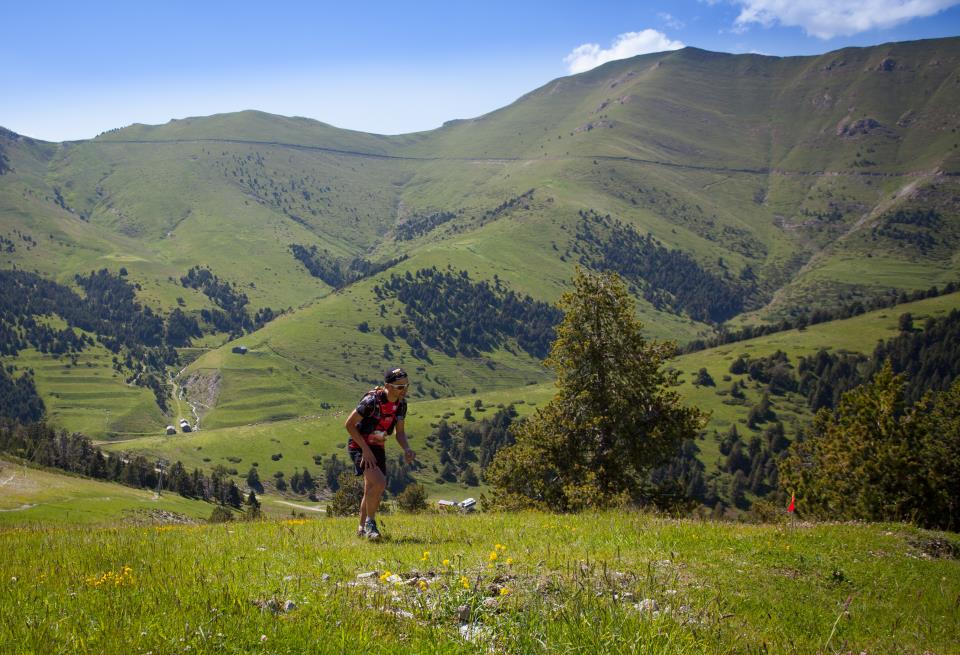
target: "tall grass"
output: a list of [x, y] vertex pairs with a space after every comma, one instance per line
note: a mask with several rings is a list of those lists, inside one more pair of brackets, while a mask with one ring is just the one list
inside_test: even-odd
[[958, 652], [960, 629], [955, 607], [960, 597], [960, 565], [956, 559], [935, 559], [934, 538], [956, 545], [955, 537], [924, 532], [902, 525], [740, 525], [671, 520], [628, 512], [557, 516], [528, 513], [463, 516], [387, 516], [383, 543], [357, 541], [353, 519], [298, 519], [239, 524], [88, 529], [8, 529], [0, 532], [0, 651], [7, 653], [340, 652], [441, 653], [507, 652], [530, 653], [937, 652]]

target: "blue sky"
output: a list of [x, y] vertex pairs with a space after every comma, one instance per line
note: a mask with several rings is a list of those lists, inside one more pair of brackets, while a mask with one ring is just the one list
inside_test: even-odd
[[349, 129], [392, 134], [436, 128], [445, 120], [477, 116], [504, 105], [551, 80], [615, 58], [685, 46], [735, 53], [752, 52], [781, 56], [816, 54], [843, 47], [960, 35], [960, 0], [675, 0], [671, 2], [456, 2], [273, 2], [269, 3], [219, 2], [39, 2], [6, 3], [0, 50], [0, 126], [37, 138], [54, 141], [89, 138], [105, 130], [134, 123], [164, 123], [171, 119], [247, 109], [309, 117]]

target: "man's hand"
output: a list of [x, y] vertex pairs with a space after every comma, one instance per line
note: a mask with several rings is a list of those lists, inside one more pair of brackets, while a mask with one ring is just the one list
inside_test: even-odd
[[412, 449], [408, 448], [404, 450], [404, 454], [405, 462], [408, 464], [412, 463], [416, 457], [415, 453]]
[[373, 451], [369, 451], [361, 456], [361, 469], [367, 469], [377, 467], [377, 463], [376, 456], [371, 452]]

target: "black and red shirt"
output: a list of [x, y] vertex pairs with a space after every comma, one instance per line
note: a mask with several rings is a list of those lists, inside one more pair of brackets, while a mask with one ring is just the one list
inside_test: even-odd
[[[383, 447], [387, 436], [393, 432], [397, 421], [405, 419], [407, 404], [404, 399], [397, 402], [390, 402], [385, 390], [380, 389], [366, 394], [359, 403], [355, 411], [363, 418], [356, 426], [368, 445]], [[351, 438], [349, 447], [355, 450], [361, 448]]]

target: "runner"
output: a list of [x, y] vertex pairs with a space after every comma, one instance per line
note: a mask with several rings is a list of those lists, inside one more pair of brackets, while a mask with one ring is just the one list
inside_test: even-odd
[[364, 477], [364, 493], [360, 506], [360, 520], [357, 535], [372, 540], [380, 539], [380, 534], [375, 519], [386, 484], [386, 466], [385, 443], [387, 436], [396, 431], [396, 439], [404, 451], [405, 460], [409, 465], [415, 458], [415, 453], [409, 446], [405, 433], [404, 424], [407, 409], [406, 396], [409, 384], [407, 373], [401, 368], [395, 368], [386, 372], [383, 385], [366, 393], [347, 420], [345, 426], [350, 436], [348, 450], [354, 463], [356, 475]]

